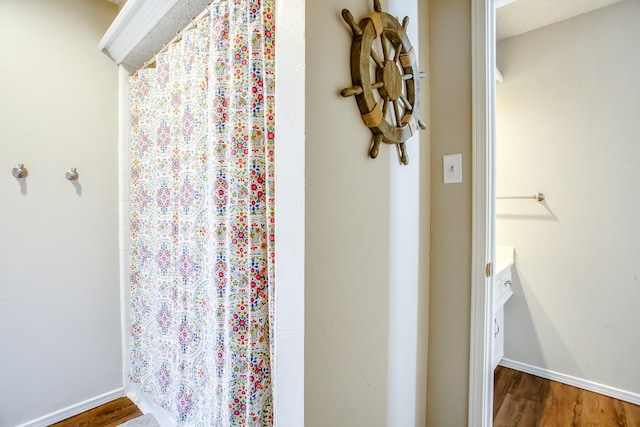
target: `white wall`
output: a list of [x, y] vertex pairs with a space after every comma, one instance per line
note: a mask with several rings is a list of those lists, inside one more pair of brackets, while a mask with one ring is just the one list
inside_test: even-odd
[[305, 88], [305, 0], [277, 0], [276, 5], [276, 97], [275, 101], [276, 119], [276, 277], [275, 355], [276, 361], [274, 388], [275, 422], [278, 427], [295, 427], [304, 425], [304, 387], [305, 283], [304, 279], [305, 235], [305, 99], [303, 95]]
[[[431, 270], [430, 280], [428, 397], [427, 426], [467, 426], [468, 409], [471, 293], [471, 269], [472, 177], [471, 160], [472, 156], [471, 39], [471, 2], [467, 0], [429, 0], [431, 111]], [[463, 182], [459, 184], [443, 184], [442, 155], [463, 153]]]
[[[15, 426], [122, 388], [118, 282], [117, 107], [117, 67], [95, 48], [98, 41], [117, 12], [117, 7], [101, 0], [2, 0], [0, 4], [0, 91], [0, 339], [0, 426]], [[22, 184], [11, 175], [11, 169], [20, 161], [29, 169], [29, 175]], [[75, 185], [64, 179], [64, 172], [76, 166], [81, 177]]]
[[498, 64], [505, 81], [497, 87], [498, 147], [497, 195], [516, 195], [543, 192], [547, 198], [544, 204], [523, 200], [497, 200], [498, 244], [515, 246], [517, 260], [513, 297], [505, 306], [505, 358], [590, 381], [640, 396], [640, 345], [637, 328], [640, 323], [640, 263], [640, 193], [637, 186], [640, 181], [640, 130], [637, 125], [640, 114], [640, 52], [636, 47], [640, 36], [640, 1], [628, 0], [606, 8], [498, 43]]
[[[426, 376], [426, 329], [428, 258], [428, 181], [422, 173], [428, 166], [428, 148], [426, 134], [408, 141], [410, 166], [400, 166], [393, 146], [382, 146], [378, 157], [375, 161], [367, 157], [371, 134], [362, 122], [354, 98], [341, 98], [339, 91], [351, 85], [350, 60], [351, 32], [339, 13], [345, 7], [358, 19], [373, 10], [373, 1], [307, 0], [306, 5], [306, 193], [305, 320], [305, 426], [425, 426]], [[383, 2], [383, 8], [401, 16], [409, 15], [412, 44], [418, 45], [418, 2], [414, 0]]]

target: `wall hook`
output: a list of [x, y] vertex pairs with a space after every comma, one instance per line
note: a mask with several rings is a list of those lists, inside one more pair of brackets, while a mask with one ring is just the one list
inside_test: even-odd
[[12, 175], [16, 178], [23, 178], [27, 176], [28, 172], [26, 168], [25, 169], [24, 164], [21, 163], [12, 169]]
[[66, 171], [65, 176], [66, 179], [70, 181], [79, 179], [78, 178], [78, 174], [76, 168], [71, 168], [70, 170]]

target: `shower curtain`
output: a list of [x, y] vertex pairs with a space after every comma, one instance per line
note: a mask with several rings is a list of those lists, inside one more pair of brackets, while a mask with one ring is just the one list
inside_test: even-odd
[[274, 0], [220, 0], [209, 5], [210, 14], [157, 57], [155, 68], [143, 69], [130, 78], [131, 162], [130, 203], [130, 378], [184, 426], [273, 426], [272, 385], [275, 245], [274, 224], [274, 53]]

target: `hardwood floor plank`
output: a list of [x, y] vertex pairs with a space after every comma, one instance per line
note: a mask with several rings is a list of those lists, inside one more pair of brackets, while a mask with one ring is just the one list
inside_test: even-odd
[[628, 426], [624, 407], [623, 402], [618, 400], [614, 400], [613, 402], [615, 410], [615, 415], [617, 423], [617, 425], [624, 426]]
[[582, 391], [583, 399], [583, 409], [581, 421], [581, 425], [590, 427], [603, 426], [601, 427], [626, 426], [626, 422], [623, 418], [623, 424], [619, 424], [616, 414], [616, 409], [614, 404], [615, 400], [589, 391], [584, 390]]
[[514, 377], [517, 373], [517, 371], [510, 369], [496, 369], [494, 375], [494, 392], [493, 415], [494, 419], [496, 418], [498, 411], [504, 400], [509, 390], [512, 386], [514, 382]]
[[126, 397], [122, 397], [98, 407], [60, 422], [52, 425], [51, 427], [114, 427], [127, 421], [142, 415], [142, 413], [132, 401]]
[[540, 421], [540, 426], [571, 426], [575, 425], [576, 412], [581, 416], [581, 404], [579, 396], [580, 390], [554, 381], [549, 381], [549, 389], [542, 405], [542, 411]]
[[640, 406], [557, 382], [548, 380], [532, 375], [499, 366], [494, 375], [495, 382], [494, 397], [494, 425], [502, 427], [525, 427], [529, 426], [550, 427], [640, 427]]
[[509, 393], [513, 394], [514, 397], [518, 399], [524, 399], [539, 404], [543, 402], [547, 392], [548, 392], [548, 381], [536, 376], [526, 374], [522, 372], [517, 372], [520, 379], [519, 383], [510, 389]]
[[633, 426], [640, 426], [640, 406], [636, 405], [626, 402], [622, 402], [625, 414], [625, 418], [628, 426], [632, 427]]
[[527, 400], [520, 400], [516, 398], [509, 392], [504, 398], [504, 402], [501, 406], [494, 420], [494, 427], [511, 427], [515, 426], [522, 427], [533, 427], [537, 426], [536, 421], [536, 411], [535, 404]]

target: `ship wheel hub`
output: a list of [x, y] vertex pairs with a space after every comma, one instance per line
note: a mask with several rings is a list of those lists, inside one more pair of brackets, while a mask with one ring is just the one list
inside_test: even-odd
[[382, 73], [382, 80], [387, 93], [389, 97], [392, 101], [398, 100], [402, 94], [402, 78], [398, 67], [394, 61], [386, 60], [384, 66]]

